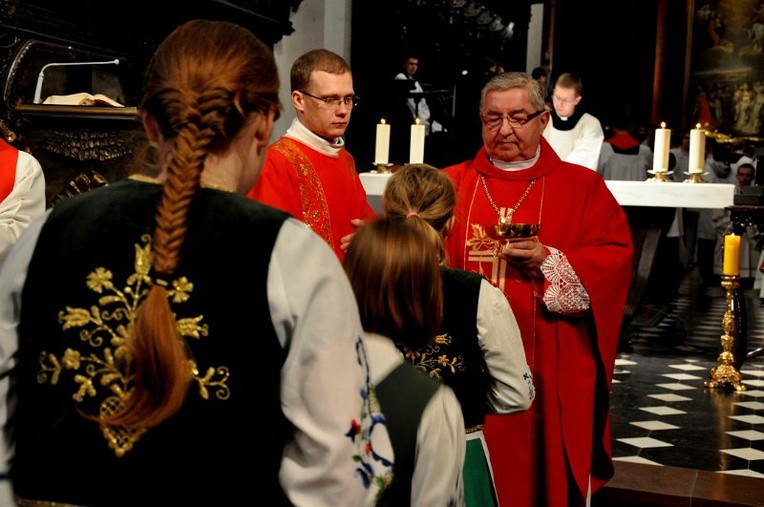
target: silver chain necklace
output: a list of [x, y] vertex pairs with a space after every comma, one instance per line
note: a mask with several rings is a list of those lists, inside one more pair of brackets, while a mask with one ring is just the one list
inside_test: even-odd
[[531, 179], [529, 185], [514, 206], [506, 211], [506, 217], [502, 217], [499, 209], [492, 198], [487, 186], [485, 176], [480, 173], [480, 176], [485, 193], [491, 205], [497, 214], [500, 221], [507, 222], [511, 222], [513, 215], [528, 195], [533, 187], [537, 179]]

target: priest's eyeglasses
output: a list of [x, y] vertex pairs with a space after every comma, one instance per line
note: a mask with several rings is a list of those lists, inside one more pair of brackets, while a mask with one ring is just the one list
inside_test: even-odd
[[313, 95], [304, 91], [300, 91], [302, 94], [315, 99], [322, 103], [321, 107], [334, 108], [344, 105], [349, 108], [351, 108], [358, 105], [360, 101], [360, 97], [354, 95], [350, 95], [343, 97], [332, 96], [328, 97], [321, 97]]
[[523, 127], [529, 122], [544, 112], [545, 112], [545, 108], [522, 117], [517, 116], [513, 116], [493, 114], [481, 114], [481, 119], [485, 127], [490, 130], [496, 130], [500, 129], [504, 122], [506, 120], [513, 129]]

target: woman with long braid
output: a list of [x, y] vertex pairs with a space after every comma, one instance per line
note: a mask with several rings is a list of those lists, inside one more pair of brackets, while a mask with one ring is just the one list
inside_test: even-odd
[[[286, 214], [243, 197], [257, 178], [279, 110], [277, 69], [271, 51], [249, 31], [232, 23], [192, 20], [178, 27], [159, 46], [147, 70], [145, 94], [139, 108], [148, 140], [155, 149], [156, 169], [60, 202], [20, 238], [0, 272], [0, 422], [7, 423], [0, 447], [0, 465], [6, 465], [19, 506], [241, 505], [268, 498], [270, 505], [350, 506], [373, 505], [389, 480], [392, 453], [383, 418], [372, 405], [362, 330], [353, 292], [333, 252], [317, 235]], [[9, 498], [0, 498], [2, 505], [14, 505]]]

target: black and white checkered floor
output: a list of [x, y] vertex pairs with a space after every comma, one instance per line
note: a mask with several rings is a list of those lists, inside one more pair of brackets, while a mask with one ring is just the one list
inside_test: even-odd
[[[741, 369], [746, 390], [741, 392], [705, 387], [711, 369], [717, 365], [725, 304], [722, 286], [702, 288], [691, 272], [683, 281], [675, 298], [666, 305], [651, 305], [648, 300], [626, 331], [631, 350], [619, 353], [616, 364], [612, 394], [613, 451], [615, 460], [710, 471], [764, 479], [764, 354], [746, 359]], [[744, 291], [748, 313], [748, 352], [764, 346], [764, 304], [760, 303], [758, 289], [748, 289]]]

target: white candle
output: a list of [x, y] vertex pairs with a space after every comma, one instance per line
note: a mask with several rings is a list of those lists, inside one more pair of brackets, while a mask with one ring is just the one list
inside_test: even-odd
[[654, 155], [653, 164], [653, 171], [660, 172], [664, 172], [668, 171], [668, 167], [671, 130], [666, 128], [665, 122], [661, 122], [661, 128], [655, 129]]
[[696, 124], [696, 127], [690, 131], [689, 161], [688, 168], [688, 172], [693, 173], [702, 173], [705, 166], [705, 144], [706, 138], [704, 130], [700, 129], [700, 124]]
[[411, 125], [410, 153], [409, 158], [409, 164], [419, 163], [423, 163], [424, 159], [425, 129], [425, 125], [420, 123], [419, 119], [417, 118], [414, 124]]
[[390, 137], [391, 129], [390, 125], [385, 122], [385, 119], [381, 119], [376, 128], [375, 160], [375, 165], [381, 165], [388, 164], [389, 160], [389, 155]]

